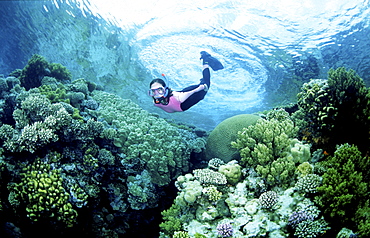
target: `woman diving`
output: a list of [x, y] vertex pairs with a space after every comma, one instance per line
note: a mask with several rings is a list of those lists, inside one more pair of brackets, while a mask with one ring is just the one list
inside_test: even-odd
[[153, 99], [154, 105], [160, 108], [169, 113], [185, 111], [196, 104], [204, 98], [207, 92], [210, 87], [210, 72], [209, 67], [216, 71], [224, 68], [222, 64], [215, 58], [205, 51], [200, 52], [203, 63], [203, 72], [202, 70], [203, 77], [198, 85], [192, 85], [187, 87], [180, 91], [173, 91], [167, 87], [165, 81], [158, 78], [151, 81], [150, 86], [149, 94]]

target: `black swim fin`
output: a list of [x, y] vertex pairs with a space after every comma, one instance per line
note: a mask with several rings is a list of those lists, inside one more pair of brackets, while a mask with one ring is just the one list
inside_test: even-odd
[[223, 69], [224, 67], [220, 61], [213, 57], [207, 52], [205, 51], [201, 51], [200, 54], [201, 54], [201, 58], [199, 59], [203, 59], [203, 65], [206, 64], [207, 64], [215, 71]]

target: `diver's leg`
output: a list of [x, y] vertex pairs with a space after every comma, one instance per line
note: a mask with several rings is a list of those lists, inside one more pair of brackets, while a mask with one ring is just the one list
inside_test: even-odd
[[204, 68], [202, 72], [203, 76], [203, 78], [201, 80], [200, 84], [205, 84], [209, 87], [207, 88], [210, 88], [210, 71], [208, 65], [204, 65]]
[[[187, 110], [191, 107], [196, 104], [203, 99], [207, 93], [207, 90], [203, 90], [193, 94], [181, 104], [181, 108], [183, 111]], [[208, 66], [205, 65], [205, 66], [202, 73], [203, 74], [203, 78], [200, 80], [200, 84], [190, 86], [182, 90], [182, 92], [191, 91], [187, 89], [190, 89], [192, 90], [200, 86], [201, 85], [206, 84], [208, 88], [206, 89], [209, 89], [210, 85], [210, 71], [208, 67]]]

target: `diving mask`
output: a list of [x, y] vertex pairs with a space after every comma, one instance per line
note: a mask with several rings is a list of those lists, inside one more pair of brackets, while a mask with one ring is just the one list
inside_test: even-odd
[[159, 88], [150, 89], [148, 92], [149, 96], [156, 98], [166, 97], [168, 94], [168, 88], [166, 87], [157, 87]]

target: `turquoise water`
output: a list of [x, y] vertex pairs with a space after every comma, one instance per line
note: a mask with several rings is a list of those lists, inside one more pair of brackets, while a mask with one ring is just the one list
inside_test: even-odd
[[[208, 151], [230, 145], [230, 134], [236, 135], [237, 120], [222, 129], [210, 141], [207, 133], [226, 118], [239, 114], [248, 113], [294, 104], [301, 86], [311, 79], [326, 78], [329, 69], [343, 66], [354, 70], [370, 85], [368, 53], [370, 49], [369, 12], [369, 1], [272, 1], [220, 0], [216, 1], [118, 0], [56, 1], [0, 1], [0, 179], [0, 237], [16, 237], [46, 234], [58, 237], [66, 237], [71, 234], [87, 237], [158, 237], [162, 217], [160, 213], [171, 206], [175, 197], [183, 198], [187, 180], [196, 181], [189, 173], [206, 166]], [[314, 164], [320, 159], [332, 157], [335, 143], [358, 142], [363, 154], [367, 153], [368, 123], [360, 118], [366, 107], [365, 90], [361, 91], [354, 100], [344, 104], [337, 115], [332, 105], [342, 98], [327, 98], [328, 91], [317, 92], [321, 108], [309, 114], [300, 137], [313, 147], [292, 139], [291, 152]], [[198, 53], [204, 49], [223, 62], [225, 69], [212, 73], [212, 85], [205, 99], [188, 111], [170, 115], [152, 106], [152, 99], [147, 96], [148, 82], [164, 73], [174, 91], [195, 83], [201, 76], [201, 64]], [[202, 217], [216, 214], [217, 218], [209, 222], [185, 224], [193, 235], [199, 227], [205, 235], [217, 236], [216, 223], [234, 218], [235, 234], [264, 231], [253, 227], [270, 212], [261, 212], [254, 221], [246, 224], [243, 208], [218, 216], [213, 209], [228, 211], [225, 204], [216, 209], [210, 199], [211, 189], [205, 192], [195, 183], [197, 197], [190, 197], [182, 206], [181, 215], [190, 216], [204, 209]], [[20, 80], [7, 76], [15, 69], [22, 69], [33, 54], [43, 55], [49, 63], [61, 63], [71, 72], [74, 83], [59, 85], [58, 98], [54, 98], [48, 86], [56, 90], [57, 86], [50, 78], [41, 83], [45, 86], [27, 92], [19, 86]], [[256, 207], [256, 199], [266, 189], [263, 178], [258, 176], [246, 165], [242, 171], [237, 171], [239, 183], [233, 182], [221, 188], [224, 195], [244, 200], [251, 214]], [[268, 236], [276, 238], [280, 228], [286, 237], [294, 235], [283, 223], [304, 198], [289, 189], [277, 188], [285, 205], [278, 209]], [[39, 188], [51, 178], [58, 181], [47, 197], [48, 203], [43, 203], [45, 191]], [[332, 237], [341, 227], [331, 220], [331, 230], [322, 237]], [[169, 123], [161, 118], [197, 125], [192, 127]], [[331, 122], [335, 129], [325, 137], [325, 129]], [[64, 225], [75, 225], [67, 229], [56, 220], [61, 218]], [[18, 197], [19, 188], [24, 190], [25, 197]], [[58, 211], [52, 202], [57, 200], [57, 207], [63, 205], [63, 209]], [[358, 229], [357, 224], [348, 223], [350, 229]], [[49, 101], [40, 92], [51, 93]], [[35, 214], [41, 217], [40, 222], [33, 219]], [[309, 101], [306, 107], [319, 105]], [[365, 157], [362, 169], [367, 172]], [[367, 219], [365, 208], [360, 215]], [[90, 82], [95, 82], [111, 95]], [[317, 101], [309, 94], [306, 99]], [[261, 135], [272, 134], [266, 129]], [[347, 169], [345, 165], [336, 165], [341, 169]], [[352, 161], [345, 156], [343, 163]], [[357, 206], [369, 205], [362, 201]], [[30, 73], [25, 79], [32, 81]], [[368, 179], [365, 174], [362, 186]], [[138, 106], [123, 98], [133, 100]], [[30, 206], [38, 203], [46, 206]], [[311, 81], [325, 84], [322, 80]], [[239, 167], [231, 161], [230, 166]]]
[[[159, 113], [163, 116], [185, 122], [190, 122], [207, 129], [212, 129], [221, 121], [230, 116], [242, 113], [249, 113], [294, 102], [296, 94], [302, 84], [312, 78], [325, 78], [329, 68], [343, 66], [356, 70], [365, 81], [369, 81], [369, 37], [369, 0], [344, 1], [320, 1], [310, 0], [298, 2], [294, 1], [226, 1], [217, 0], [204, 2], [200, 1], [124, 1], [114, 0], [106, 1], [93, 0], [89, 1], [2, 1], [0, 18], [3, 26], [0, 31], [2, 46], [0, 50], [0, 73], [7, 74], [15, 68], [22, 68], [33, 53], [44, 55], [49, 61], [61, 63], [71, 70], [73, 78], [87, 78], [104, 86], [106, 90], [114, 92], [125, 98], [130, 98], [149, 111]], [[218, 58], [226, 66], [224, 70], [212, 73], [212, 87], [204, 101], [184, 114], [168, 115], [153, 107], [145, 92], [151, 79], [166, 74], [172, 88], [178, 90], [197, 82], [201, 75], [199, 56], [200, 50], [206, 50]]]

